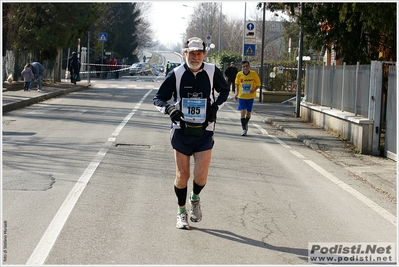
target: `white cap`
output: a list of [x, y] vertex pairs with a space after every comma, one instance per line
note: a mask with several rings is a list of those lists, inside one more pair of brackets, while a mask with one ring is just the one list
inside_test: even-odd
[[205, 45], [201, 38], [195, 37], [191, 37], [193, 38], [188, 39], [186, 47], [186, 51], [188, 52], [202, 50], [200, 51], [205, 51]]

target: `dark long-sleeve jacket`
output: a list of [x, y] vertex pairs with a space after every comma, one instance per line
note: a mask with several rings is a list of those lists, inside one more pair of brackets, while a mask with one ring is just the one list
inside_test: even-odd
[[46, 71], [44, 66], [38, 62], [34, 62], [30, 65], [32, 65], [32, 71], [34, 74], [35, 78], [38, 78], [40, 75], [43, 79], [43, 77]]
[[225, 74], [228, 79], [229, 82], [234, 82], [237, 74], [238, 72], [237, 68], [232, 66], [230, 66], [225, 70]]
[[[183, 64], [171, 71], [167, 76], [153, 99], [154, 104], [160, 112], [166, 114], [167, 108], [172, 104], [167, 101], [171, 100], [177, 109], [182, 110], [182, 99], [186, 98], [207, 99], [207, 113], [211, 106], [215, 107], [219, 110], [223, 105], [227, 99], [229, 94], [229, 87], [225, 80], [221, 71], [214, 64], [203, 63], [200, 69], [197, 73], [193, 73], [188, 67], [187, 64]], [[207, 125], [206, 130], [213, 131], [214, 129], [214, 122], [211, 122]], [[174, 128], [181, 128], [178, 123]]]
[[79, 73], [81, 65], [81, 63], [77, 55], [72, 55], [68, 60], [68, 69], [71, 73], [75, 73], [75, 74]]

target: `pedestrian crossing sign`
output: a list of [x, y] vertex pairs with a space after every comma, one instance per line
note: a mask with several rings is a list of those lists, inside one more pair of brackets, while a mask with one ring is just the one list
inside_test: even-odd
[[101, 42], [107, 42], [108, 36], [108, 34], [104, 32], [100, 32], [98, 36], [98, 41]]
[[256, 48], [255, 44], [244, 44], [244, 56], [255, 56], [255, 46]]

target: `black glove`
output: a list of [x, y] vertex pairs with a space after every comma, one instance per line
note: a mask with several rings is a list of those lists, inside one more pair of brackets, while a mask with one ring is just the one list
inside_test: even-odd
[[167, 114], [169, 114], [171, 120], [174, 124], [178, 124], [175, 122], [180, 121], [182, 120], [180, 119], [184, 117], [184, 115], [180, 110], [176, 109], [176, 107], [172, 105], [166, 109]]
[[217, 107], [212, 106], [208, 109], [207, 114], [207, 121], [212, 122], [216, 121], [217, 116], [216, 116], [218, 109]]

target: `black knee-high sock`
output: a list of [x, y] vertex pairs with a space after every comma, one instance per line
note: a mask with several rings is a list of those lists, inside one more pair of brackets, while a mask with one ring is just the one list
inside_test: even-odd
[[182, 189], [180, 189], [175, 186], [174, 185], [174, 190], [178, 200], [178, 205], [181, 206], [185, 206], [186, 202], [187, 194], [187, 187], [186, 187]]
[[243, 131], [244, 130], [246, 129], [246, 119], [245, 118], [241, 118], [241, 123]]
[[201, 186], [197, 184], [194, 182], [193, 183], [193, 192], [195, 195], [199, 195], [201, 191], [204, 187], [206, 185]]

